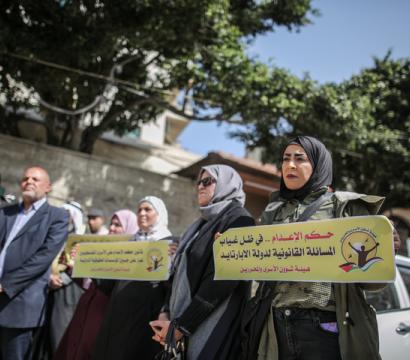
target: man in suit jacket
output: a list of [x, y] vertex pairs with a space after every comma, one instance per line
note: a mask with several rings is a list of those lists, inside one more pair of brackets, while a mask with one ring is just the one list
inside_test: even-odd
[[42, 167], [31, 167], [25, 170], [24, 175], [21, 181], [22, 203], [0, 209], [0, 360], [26, 360], [30, 358], [30, 346], [34, 329], [42, 325], [44, 318], [46, 300], [51, 263], [61, 249], [67, 236], [68, 230], [69, 215], [67, 211], [48, 205], [46, 196], [51, 190], [50, 180], [47, 172]]

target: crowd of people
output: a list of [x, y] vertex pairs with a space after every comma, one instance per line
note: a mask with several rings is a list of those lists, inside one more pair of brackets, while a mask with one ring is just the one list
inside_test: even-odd
[[[0, 209], [0, 360], [46, 359], [69, 360], [187, 359], [191, 360], [260, 359], [274, 360], [307, 359], [379, 359], [377, 322], [374, 311], [367, 303], [362, 290], [380, 291], [386, 284], [375, 284], [279, 281], [258, 283], [252, 298], [250, 281], [215, 281], [212, 245], [218, 236], [229, 228], [255, 226], [255, 220], [245, 208], [245, 195], [241, 178], [233, 168], [225, 165], [211, 165], [201, 168], [196, 182], [197, 198], [200, 215], [180, 237], [173, 236], [168, 227], [168, 213], [165, 202], [154, 196], [146, 196], [137, 201], [134, 209], [121, 209], [112, 214], [107, 229], [103, 210], [93, 208], [87, 212], [87, 227], [83, 222], [84, 212], [80, 204], [72, 201], [59, 208], [47, 204], [47, 195], [51, 190], [50, 178], [45, 168], [33, 166], [26, 169], [20, 183], [22, 202]], [[264, 225], [372, 214], [378, 213], [384, 198], [349, 192], [333, 192], [332, 157], [323, 143], [313, 137], [299, 136], [288, 143], [282, 154], [282, 174], [279, 192], [273, 193], [261, 218]], [[169, 281], [139, 281], [72, 278], [72, 270], [78, 253], [75, 245], [68, 254], [63, 250], [68, 234], [83, 234], [87, 231], [94, 235], [123, 234], [133, 235], [130, 241], [168, 241], [168, 253], [172, 260]]]

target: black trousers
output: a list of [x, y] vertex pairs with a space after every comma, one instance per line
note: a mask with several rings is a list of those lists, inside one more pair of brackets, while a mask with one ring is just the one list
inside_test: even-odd
[[273, 308], [275, 330], [278, 342], [279, 356], [279, 360], [341, 360], [336, 319], [336, 315], [334, 312], [311, 309], [289, 308]]

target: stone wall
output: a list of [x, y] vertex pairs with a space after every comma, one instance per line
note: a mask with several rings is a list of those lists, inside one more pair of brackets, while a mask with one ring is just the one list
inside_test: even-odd
[[39, 165], [48, 170], [53, 183], [53, 190], [49, 196], [50, 204], [59, 205], [69, 200], [74, 200], [81, 203], [85, 209], [92, 207], [98, 207], [104, 209], [108, 215], [118, 209], [127, 208], [134, 210], [139, 199], [146, 195], [154, 195], [163, 199], [168, 209], [169, 215], [169, 226], [172, 232], [179, 235], [198, 215], [193, 182], [185, 178], [174, 176], [166, 176], [118, 163], [113, 160], [63, 149], [8, 136], [0, 135], [0, 172], [2, 179], [2, 186], [6, 188], [7, 193], [19, 194], [19, 184], [24, 168], [33, 165]]

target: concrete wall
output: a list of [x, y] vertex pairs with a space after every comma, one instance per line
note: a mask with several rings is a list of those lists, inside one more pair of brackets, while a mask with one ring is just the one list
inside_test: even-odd
[[100, 207], [110, 214], [114, 211], [123, 208], [136, 209], [137, 201], [145, 195], [154, 195], [163, 199], [168, 209], [169, 215], [169, 226], [172, 232], [178, 235], [199, 215], [197, 208], [193, 182], [184, 178], [173, 176], [165, 176], [144, 170], [119, 164], [112, 160], [71, 151], [4, 135], [0, 135], [0, 172], [2, 179], [2, 186], [6, 188], [7, 193], [19, 194], [19, 183], [24, 169], [31, 165], [39, 165], [47, 169], [53, 182], [53, 190], [49, 197], [51, 204], [59, 205], [69, 200], [79, 201], [85, 209], [92, 207]]
[[[154, 131], [157, 124], [153, 122], [152, 126], [153, 130], [151, 142], [136, 138], [125, 136], [121, 138], [110, 132], [105, 133], [95, 142], [92, 155], [116, 162], [129, 167], [138, 168], [161, 174], [170, 174], [192, 164], [200, 159], [200, 155], [189, 152], [176, 145], [163, 144], [163, 135], [158, 134], [158, 141], [153, 140], [155, 139]], [[22, 119], [18, 120], [19, 131], [22, 138], [38, 143], [46, 144], [46, 129], [41, 121]], [[80, 140], [80, 131], [75, 134], [74, 144], [78, 147]], [[149, 136], [144, 136], [149, 140]], [[164, 119], [164, 116], [159, 119]]]

